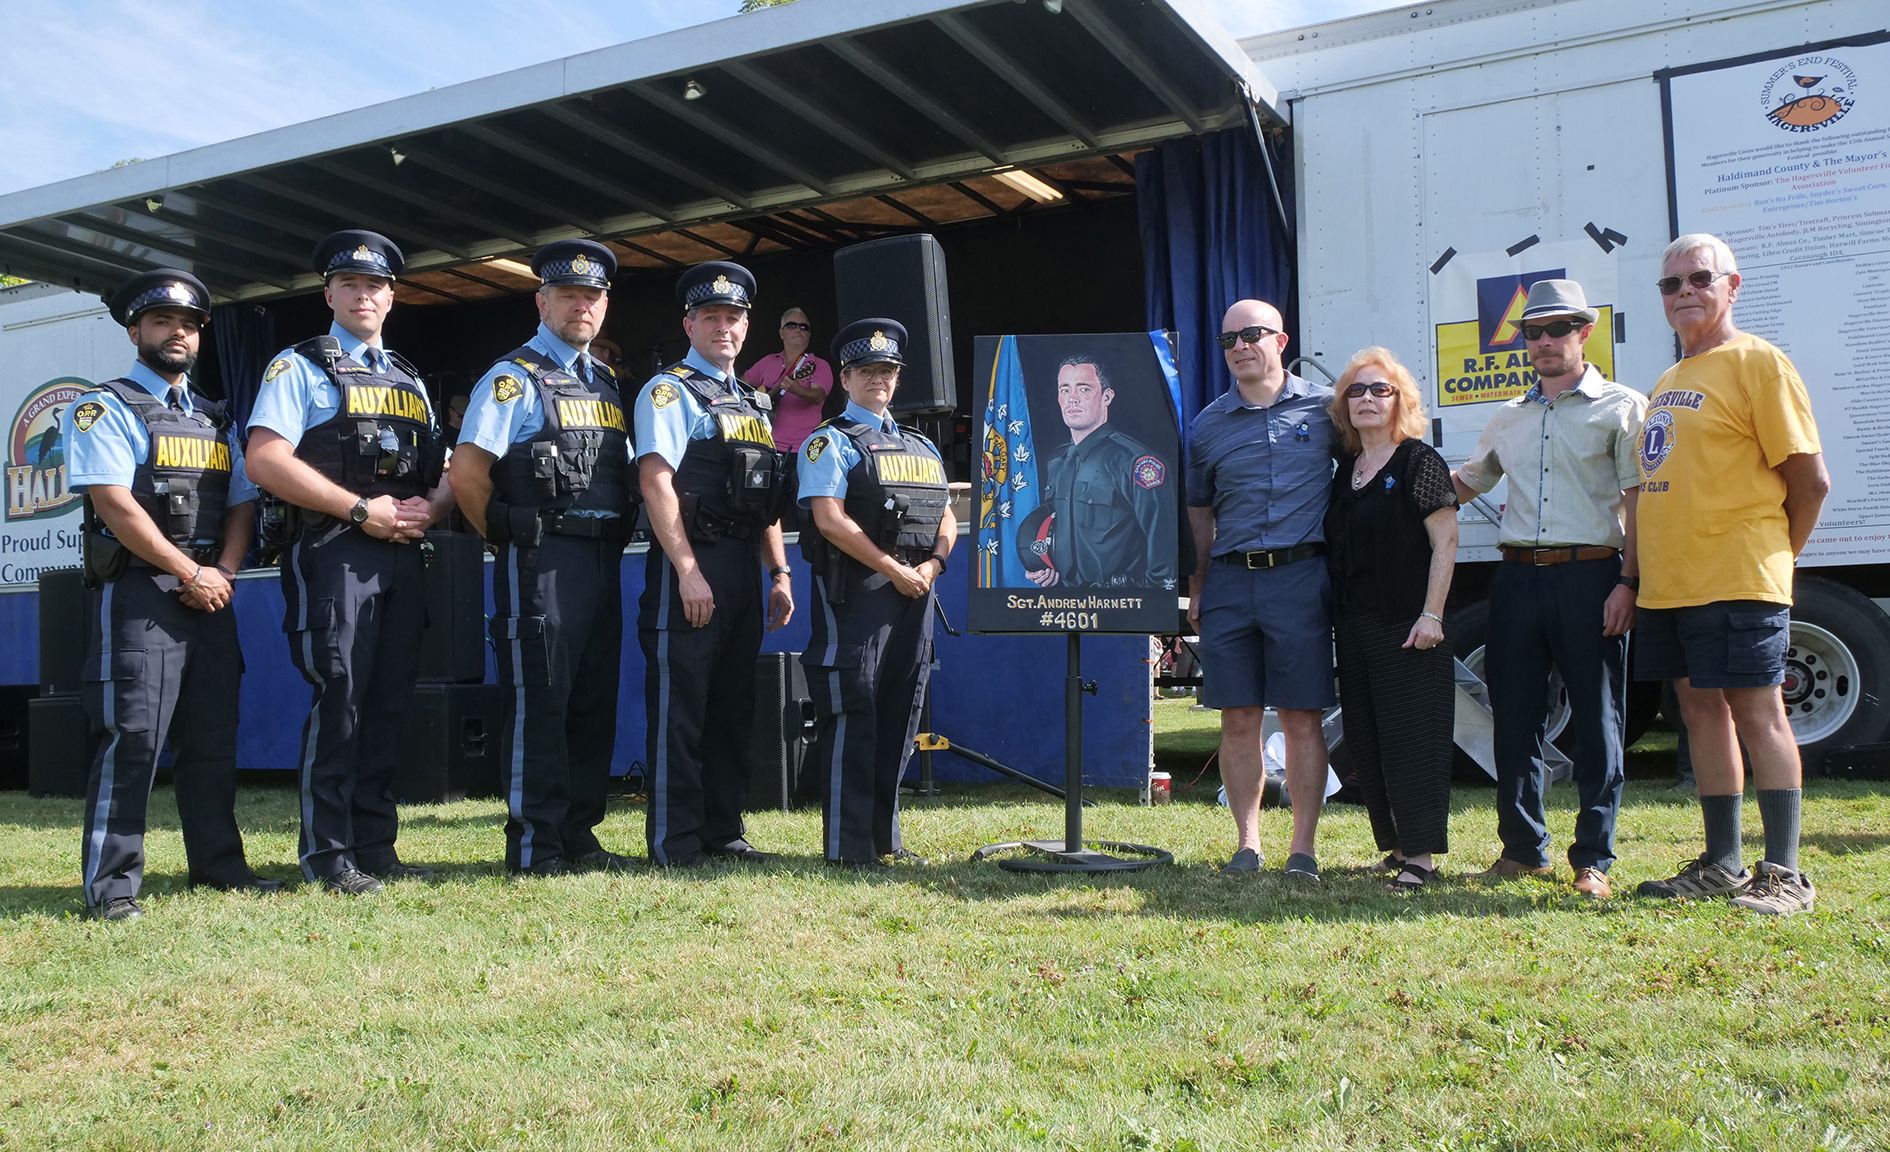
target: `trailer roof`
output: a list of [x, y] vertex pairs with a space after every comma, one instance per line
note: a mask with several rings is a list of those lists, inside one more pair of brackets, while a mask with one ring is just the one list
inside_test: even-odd
[[805, 0], [524, 68], [288, 127], [0, 196], [0, 271], [101, 292], [133, 272], [170, 264], [195, 271], [220, 299], [268, 299], [318, 287], [307, 260], [316, 239], [339, 227], [366, 227], [392, 236], [410, 257], [400, 292], [418, 303], [488, 298], [536, 285], [515, 257], [549, 240], [588, 235], [610, 240], [627, 268], [672, 268], [708, 258], [820, 246], [1033, 207], [1034, 200], [994, 176], [1009, 167], [1035, 174], [1068, 199], [1124, 194], [1134, 186], [1125, 154], [1167, 138], [1242, 124], [1250, 103], [1277, 125], [1274, 89], [1198, 0]]

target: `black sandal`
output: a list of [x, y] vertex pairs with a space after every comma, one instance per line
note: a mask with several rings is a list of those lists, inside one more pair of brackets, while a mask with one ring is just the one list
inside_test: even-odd
[[1374, 866], [1373, 870], [1395, 874], [1403, 869], [1405, 861], [1399, 857], [1395, 853], [1387, 853], [1385, 857]]
[[[1405, 860], [1397, 875], [1385, 886], [1389, 892], [1410, 892], [1420, 890], [1435, 878], [1435, 869], [1428, 869]], [[1415, 878], [1415, 882], [1406, 880], [1407, 874]]]

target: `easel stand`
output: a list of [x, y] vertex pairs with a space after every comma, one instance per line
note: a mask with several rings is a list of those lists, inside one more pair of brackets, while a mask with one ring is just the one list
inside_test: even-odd
[[1082, 695], [1097, 693], [1097, 684], [1081, 678], [1080, 634], [1071, 633], [1066, 636], [1065, 724], [1065, 837], [1062, 843], [1051, 841], [1021, 841], [988, 845], [974, 852], [973, 860], [986, 860], [1003, 853], [1023, 851], [1024, 855], [1007, 856], [997, 862], [999, 867], [1016, 872], [1081, 873], [1127, 872], [1173, 862], [1171, 853], [1158, 848], [1120, 842], [1096, 841], [1093, 848], [1085, 848], [1082, 825]]

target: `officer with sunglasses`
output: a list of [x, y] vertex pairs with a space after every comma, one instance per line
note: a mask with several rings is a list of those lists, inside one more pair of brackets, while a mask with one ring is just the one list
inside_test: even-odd
[[1583, 353], [1599, 318], [1576, 281], [1550, 278], [1531, 285], [1522, 316], [1522, 333], [1537, 382], [1495, 412], [1471, 455], [1452, 475], [1460, 500], [1467, 501], [1509, 478], [1498, 542], [1503, 558], [1492, 579], [1485, 677], [1493, 706], [1501, 856], [1476, 878], [1493, 882], [1521, 876], [1553, 877], [1543, 799], [1547, 775], [1543, 747], [1551, 673], [1559, 672], [1567, 688], [1571, 717], [1559, 743], [1571, 759], [1581, 802], [1568, 855], [1577, 893], [1595, 899], [1612, 895], [1607, 874], [1615, 859], [1614, 834], [1624, 777], [1625, 637], [1633, 622], [1638, 570], [1632, 533], [1638, 489], [1637, 444], [1646, 401], [1639, 393], [1604, 379]]
[[1235, 386], [1200, 410], [1191, 426], [1186, 494], [1197, 567], [1190, 583], [1190, 618], [1199, 633], [1204, 705], [1221, 710], [1220, 757], [1238, 844], [1223, 874], [1240, 877], [1260, 870], [1258, 831], [1264, 710], [1275, 708], [1286, 740], [1288, 787], [1296, 803], [1287, 875], [1308, 882], [1319, 879], [1314, 846], [1327, 760], [1321, 725], [1322, 713], [1335, 702], [1329, 580], [1323, 527], [1335, 457], [1335, 435], [1328, 409], [1333, 391], [1287, 372], [1281, 359], [1288, 342], [1278, 310], [1261, 300], [1240, 300], [1228, 308], [1218, 339]]

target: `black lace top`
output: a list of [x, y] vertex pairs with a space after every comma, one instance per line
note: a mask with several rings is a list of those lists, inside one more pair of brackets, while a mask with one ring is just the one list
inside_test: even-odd
[[1356, 455], [1340, 459], [1324, 524], [1336, 615], [1374, 610], [1391, 617], [1416, 617], [1423, 609], [1432, 552], [1423, 520], [1438, 509], [1458, 506], [1446, 461], [1430, 446], [1417, 438], [1401, 441], [1383, 467], [1360, 490], [1350, 486]]

